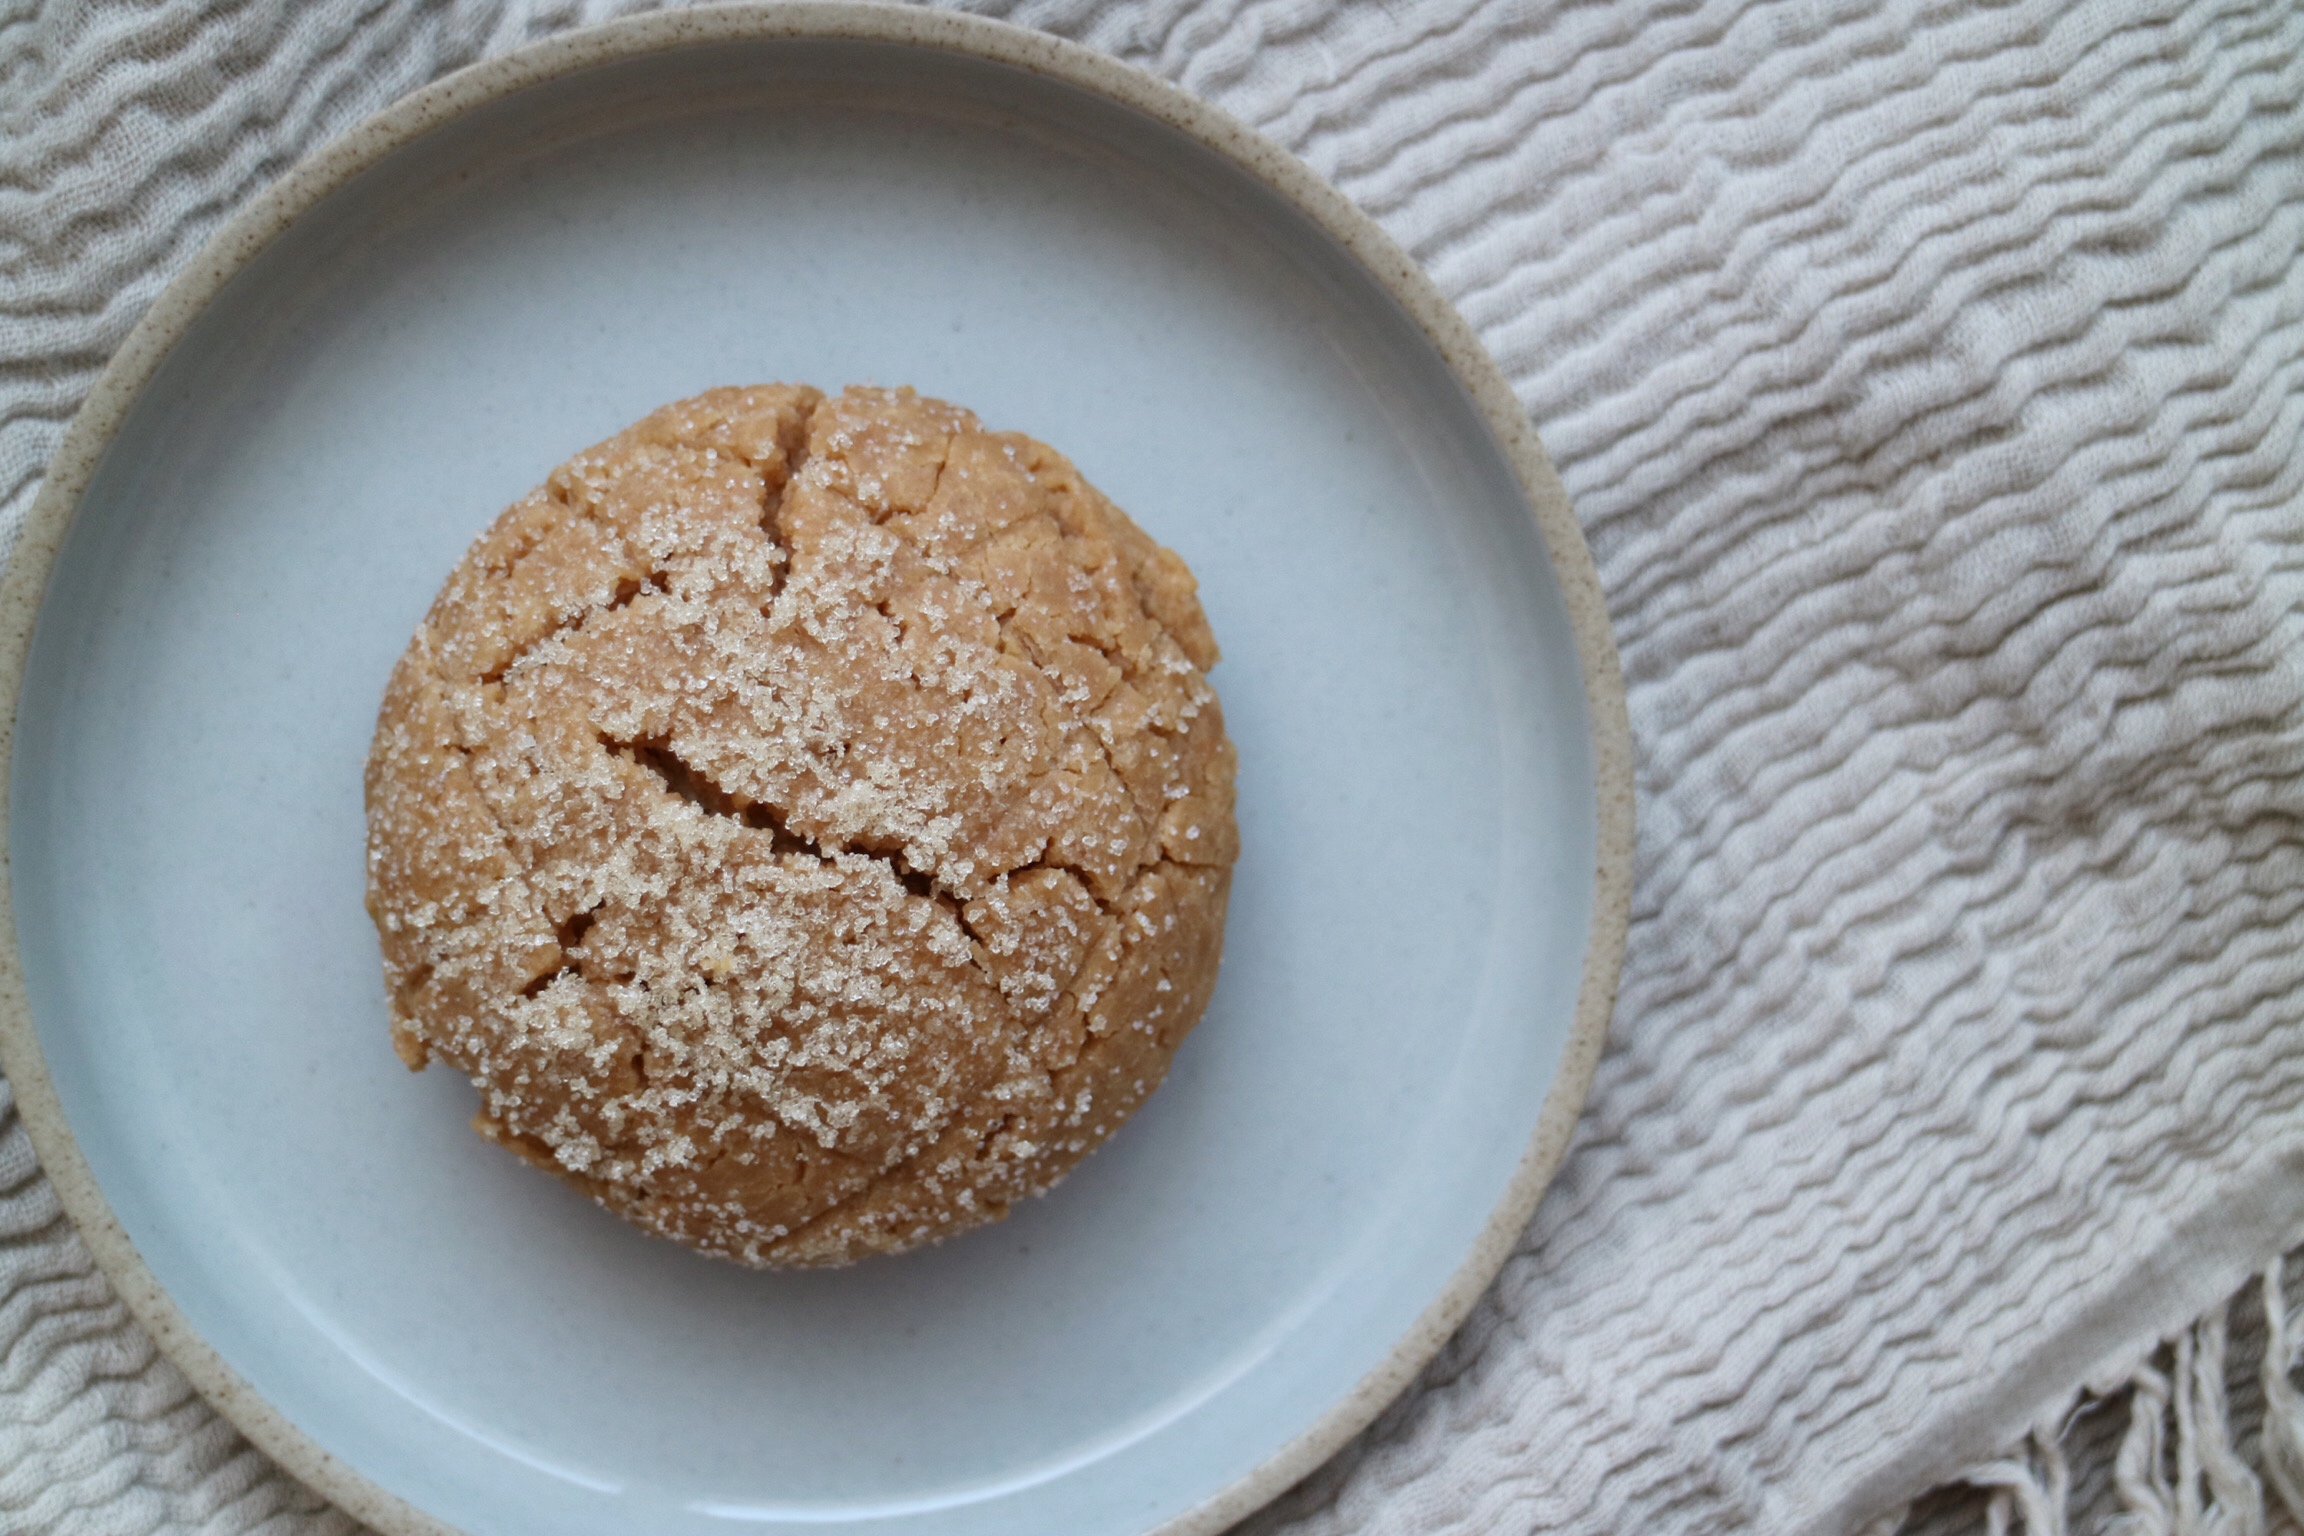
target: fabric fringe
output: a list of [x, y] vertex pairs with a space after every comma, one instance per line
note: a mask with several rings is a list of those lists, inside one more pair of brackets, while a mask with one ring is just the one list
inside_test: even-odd
[[2263, 1278], [2263, 1299], [2267, 1328], [2267, 1341], [2260, 1377], [2266, 1407], [2260, 1450], [2265, 1471], [2290, 1516], [2304, 1525], [2304, 1393], [2300, 1395], [2292, 1377], [2300, 1352], [2304, 1352], [2303, 1314], [2289, 1312], [2282, 1285], [2282, 1264], [2277, 1261], [2268, 1267]]
[[[2282, 1261], [2274, 1261], [2259, 1278], [2266, 1342], [2257, 1373], [2264, 1408], [2252, 1466], [2235, 1431], [2230, 1389], [2231, 1302], [2218, 1306], [2135, 1363], [2120, 1384], [2104, 1392], [2082, 1388], [2052, 1420], [2037, 1427], [2006, 1455], [1973, 1468], [1957, 1480], [1982, 1494], [1982, 1525], [1988, 1536], [2162, 1536], [2268, 1536], [2275, 1507], [2293, 1528], [2304, 1528], [2304, 1397], [2294, 1377], [2304, 1351], [2304, 1307], [2291, 1311], [2285, 1293]], [[2075, 1507], [2071, 1430], [2080, 1417], [2124, 1402], [2128, 1418], [2108, 1473], [2117, 1508], [2089, 1529], [2080, 1524], [2088, 1512]], [[1906, 1529], [1910, 1511], [1899, 1509], [1866, 1529], [1861, 1536], [1891, 1536]]]

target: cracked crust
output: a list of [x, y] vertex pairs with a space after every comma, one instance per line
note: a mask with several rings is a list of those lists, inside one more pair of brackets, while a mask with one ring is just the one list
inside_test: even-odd
[[1047, 447], [908, 390], [719, 389], [667, 407], [568, 463], [499, 518], [454, 570], [389, 681], [368, 766], [369, 909], [381, 936], [397, 1051], [413, 1069], [437, 1057], [471, 1076], [482, 1094], [477, 1129], [649, 1230], [751, 1265], [829, 1265], [929, 1242], [992, 1219], [1058, 1180], [1155, 1088], [1213, 989], [1233, 856], [1233, 755], [1206, 672], [1218, 657], [1189, 573]]

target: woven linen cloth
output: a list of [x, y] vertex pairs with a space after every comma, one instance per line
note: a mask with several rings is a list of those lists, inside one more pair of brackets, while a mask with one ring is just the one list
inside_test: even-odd
[[[1489, 1297], [1408, 1398], [1254, 1528], [1269, 1533], [1831, 1533], [1894, 1528], [1904, 1503], [1965, 1471], [2003, 1492], [1995, 1518], [2058, 1528], [2060, 1418], [2084, 1383], [2175, 1409], [2186, 1447], [2220, 1422], [2224, 1298], [2304, 1237], [2304, 179], [2304, 10], [2235, 0], [1391, 0], [1023, 0], [974, 8], [1102, 47], [1232, 111], [1330, 176], [1424, 263], [1498, 355], [1555, 459], [1599, 561], [1629, 682], [1641, 823], [1630, 955], [1605, 1060], [1568, 1163]], [[426, 80], [619, 6], [329, 0], [147, 5], [0, 0], [0, 532], [12, 538], [70, 415], [140, 312], [207, 236], [296, 158]], [[69, 1228], [12, 1116], [0, 1137], [0, 1531], [62, 1536], [348, 1530], [216, 1417], [130, 1322]], [[2246, 1465], [2163, 1455], [2154, 1405], [2123, 1496], [2133, 1530], [2246, 1532], [2279, 1506]]]

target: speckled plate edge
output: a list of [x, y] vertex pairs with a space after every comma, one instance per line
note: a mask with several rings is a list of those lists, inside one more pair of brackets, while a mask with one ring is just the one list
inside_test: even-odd
[[1393, 1400], [1454, 1331], [1501, 1266], [1559, 1165], [1592, 1082], [1615, 998], [1628, 924], [1634, 818], [1630, 738], [1621, 674], [1596, 569], [1556, 474], [1502, 373], [1469, 326], [1415, 262], [1357, 207], [1299, 160], [1228, 115], [1113, 57], [1046, 35], [962, 14], [831, 0], [655, 13], [560, 35], [467, 68], [410, 95], [311, 155], [227, 223], [162, 292], [103, 371], [56, 452], [0, 584], [0, 685], [11, 704], [0, 726], [0, 901], [0, 1059], [28, 1133], [59, 1198], [129, 1310], [209, 1401], [285, 1469], [385, 1536], [460, 1536], [323, 1449], [246, 1382], [191, 1325], [136, 1251], [82, 1157], [45, 1066], [26, 996], [14, 922], [8, 815], [17, 711], [40, 600], [80, 499], [101, 456], [163, 359], [224, 285], [257, 253], [327, 195], [401, 146], [484, 104], [569, 72], [632, 56], [755, 38], [830, 38], [922, 46], [1021, 68], [1098, 93], [1162, 121], [1212, 149], [1294, 204], [1351, 253], [1433, 340], [1513, 466], [1560, 583], [1581, 664], [1592, 740], [1597, 830], [1592, 922], [1571, 1030], [1532, 1137], [1491, 1217], [1447, 1283], [1380, 1363], [1312, 1426], [1238, 1480], [1161, 1527], [1152, 1536], [1210, 1536], [1237, 1522], [1311, 1472]]

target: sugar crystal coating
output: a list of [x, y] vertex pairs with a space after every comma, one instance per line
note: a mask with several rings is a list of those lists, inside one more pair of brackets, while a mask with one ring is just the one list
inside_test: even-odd
[[1218, 657], [1189, 572], [1048, 448], [906, 389], [721, 388], [669, 406], [567, 463], [501, 515], [455, 568], [390, 679], [367, 769], [369, 908], [381, 938], [397, 1052], [414, 1069], [440, 1058], [479, 1087], [478, 1130], [647, 1229], [749, 1265], [829, 1265], [929, 1242], [992, 1219], [1058, 1180], [1155, 1088], [1213, 988], [1234, 856], [1233, 754], [1206, 671]]

